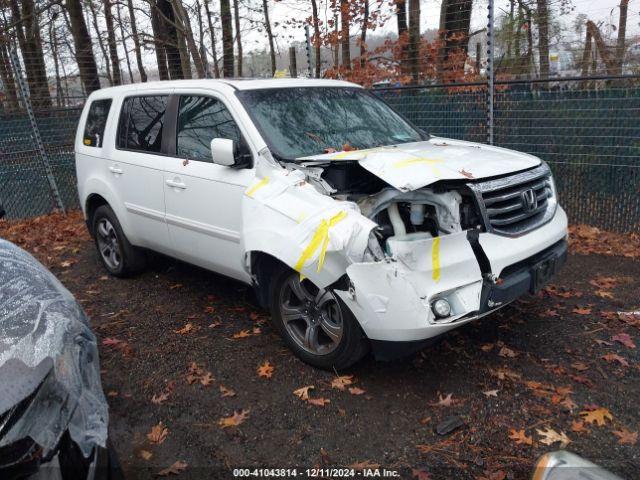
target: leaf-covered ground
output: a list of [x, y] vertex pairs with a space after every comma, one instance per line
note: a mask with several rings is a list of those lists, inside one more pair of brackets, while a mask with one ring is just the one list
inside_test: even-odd
[[[526, 298], [493, 315], [450, 333], [439, 344], [407, 359], [387, 364], [368, 359], [348, 371], [332, 373], [314, 370], [293, 357], [269, 326], [267, 314], [256, 307], [251, 290], [236, 282], [166, 258], [155, 258], [149, 271], [132, 280], [118, 280], [105, 275], [78, 213], [64, 217], [55, 215], [17, 223], [0, 222], [0, 234], [35, 253], [77, 297], [89, 315], [100, 342], [103, 386], [111, 408], [110, 436], [128, 475], [146, 479], [158, 474], [185, 477], [229, 478], [232, 467], [303, 467], [324, 466], [383, 467], [400, 470], [404, 478], [461, 478], [494, 480], [528, 478], [535, 459], [545, 452], [567, 448], [631, 480], [640, 472], [639, 412], [640, 384], [640, 245], [637, 238], [605, 234], [606, 242], [597, 242], [602, 233], [583, 226], [573, 230], [572, 254], [562, 274], [540, 296]], [[448, 435], [437, 435], [436, 426], [450, 415], [459, 417], [463, 425]]]

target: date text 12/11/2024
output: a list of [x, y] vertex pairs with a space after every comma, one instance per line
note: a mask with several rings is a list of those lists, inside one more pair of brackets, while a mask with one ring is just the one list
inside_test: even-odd
[[291, 468], [273, 468], [233, 469], [233, 474], [234, 478], [295, 478], [297, 477], [306, 478], [399, 478], [400, 474], [397, 470], [393, 470], [382, 468], [376, 468], [366, 467], [364, 468], [307, 468], [303, 469]]

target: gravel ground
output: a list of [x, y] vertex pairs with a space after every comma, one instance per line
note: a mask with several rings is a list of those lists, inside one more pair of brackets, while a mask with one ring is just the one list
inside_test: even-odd
[[[382, 467], [399, 471], [402, 478], [462, 478], [494, 480], [528, 478], [535, 460], [543, 453], [560, 449], [564, 438], [566, 448], [604, 466], [627, 479], [639, 478], [640, 464], [638, 399], [640, 395], [640, 361], [635, 343], [640, 342], [640, 315], [618, 314], [640, 310], [640, 260], [600, 255], [572, 255], [554, 284], [536, 297], [528, 297], [492, 315], [449, 333], [440, 343], [404, 360], [382, 364], [368, 358], [348, 371], [331, 373], [313, 369], [292, 356], [268, 324], [268, 315], [257, 307], [251, 290], [240, 283], [164, 257], [154, 258], [147, 273], [126, 281], [105, 276], [91, 242], [77, 227], [72, 246], [65, 236], [48, 239], [47, 252], [31, 247], [83, 304], [100, 342], [103, 386], [110, 405], [110, 437], [129, 478], [150, 478], [172, 465], [181, 478], [231, 478], [232, 467], [289, 468], [328, 467]], [[463, 425], [448, 435], [437, 435], [436, 426], [449, 416], [459, 417]], [[309, 385], [311, 402], [300, 399], [293, 391]], [[270, 379], [259, 375], [258, 368], [268, 361], [273, 368]], [[220, 421], [235, 414], [239, 425], [222, 428]]]

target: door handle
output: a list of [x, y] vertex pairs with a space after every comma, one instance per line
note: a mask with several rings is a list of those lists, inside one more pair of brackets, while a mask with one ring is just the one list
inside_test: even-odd
[[183, 183], [178, 180], [166, 180], [166, 184], [171, 187], [181, 189], [186, 189], [187, 187], [187, 185]]
[[119, 174], [123, 174], [123, 170], [115, 166], [110, 166], [109, 169], [112, 173], [117, 175]]

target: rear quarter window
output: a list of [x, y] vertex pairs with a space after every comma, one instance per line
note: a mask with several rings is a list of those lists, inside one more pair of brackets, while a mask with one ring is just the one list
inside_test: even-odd
[[154, 95], [154, 96], [125, 97], [120, 115], [117, 140], [117, 148], [152, 153], [161, 153], [162, 139], [168, 96], [164, 95]]
[[92, 147], [101, 148], [103, 143], [103, 139], [108, 115], [111, 107], [112, 101], [111, 99], [104, 99], [100, 100], [94, 100], [90, 106], [85, 125], [83, 140], [83, 145]]

